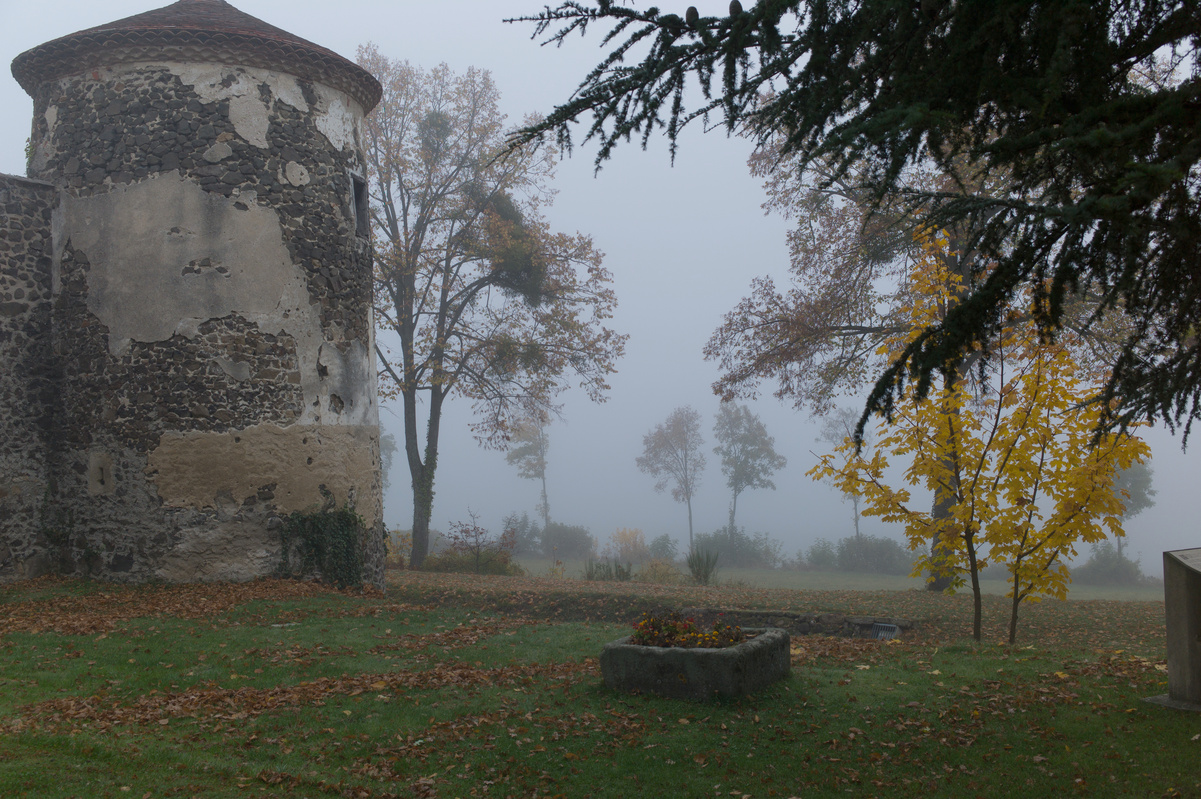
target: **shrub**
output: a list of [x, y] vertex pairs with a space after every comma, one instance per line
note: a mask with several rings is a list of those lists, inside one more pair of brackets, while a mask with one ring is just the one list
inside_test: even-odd
[[742, 528], [731, 528], [725, 526], [710, 534], [698, 534], [694, 540], [694, 549], [705, 549], [721, 556], [726, 567], [759, 568], [776, 568], [780, 563], [782, 546], [779, 542], [772, 539], [765, 533], [759, 533], [749, 537]]
[[1085, 584], [1111, 586], [1126, 586], [1137, 585], [1149, 580], [1142, 572], [1139, 564], [1120, 554], [1110, 541], [1104, 541], [1092, 546], [1091, 555], [1088, 561], [1082, 565], [1071, 570], [1073, 581]]
[[653, 558], [643, 564], [633, 579], [638, 582], [665, 585], [675, 585], [683, 582], [683, 575], [672, 559], [658, 558]]
[[300, 576], [319, 575], [322, 580], [342, 588], [362, 586], [363, 563], [360, 543], [365, 529], [365, 522], [349, 505], [339, 509], [333, 507], [333, 497], [329, 494], [325, 508], [315, 511], [296, 511], [287, 516], [281, 531], [282, 557], [279, 572], [284, 576]]
[[605, 548], [604, 556], [613, 560], [629, 563], [639, 563], [649, 558], [650, 554], [643, 533], [640, 529], [619, 528]]
[[531, 521], [527, 512], [523, 512], [519, 515], [514, 512], [503, 518], [502, 525], [505, 532], [512, 531], [515, 539], [515, 554], [524, 554], [540, 552], [541, 547], [541, 531], [537, 524]]
[[818, 538], [811, 546], [808, 551], [806, 560], [812, 569], [823, 571], [835, 571], [838, 567], [838, 556], [834, 545], [828, 540], [824, 538]]
[[697, 548], [694, 548], [687, 556], [686, 563], [693, 580], [700, 585], [707, 585], [715, 578], [717, 570], [718, 554]]
[[526, 572], [518, 563], [512, 561], [508, 552], [487, 551], [478, 556], [465, 552], [458, 552], [450, 548], [428, 556], [421, 570], [438, 573], [459, 573], [516, 576], [525, 576]]
[[678, 546], [675, 540], [666, 534], [662, 534], [651, 541], [648, 550], [649, 555], [652, 559], [657, 560], [674, 561], [678, 556]]
[[894, 575], [907, 575], [912, 571], [913, 557], [902, 545], [891, 539], [873, 536], [852, 536], [840, 540], [837, 545], [837, 567], [839, 571]]
[[569, 525], [556, 522], [552, 522], [543, 529], [541, 539], [541, 548], [544, 556], [554, 559], [587, 559], [595, 556], [596, 542], [585, 527]]
[[611, 563], [607, 561], [595, 561], [588, 559], [585, 568], [584, 579], [592, 581], [608, 581], [625, 582], [631, 579], [632, 565], [628, 563], [623, 567], [620, 562], [615, 560]]
[[386, 532], [385, 545], [385, 569], [405, 569], [406, 558], [411, 551], [412, 537], [411, 530], [391, 530]]
[[471, 522], [455, 522], [451, 524], [446, 548], [427, 557], [424, 567], [425, 571], [485, 574], [521, 575], [525, 572], [518, 564], [511, 562], [517, 535], [509, 528], [498, 539], [477, 523], [478, 517], [469, 511]]

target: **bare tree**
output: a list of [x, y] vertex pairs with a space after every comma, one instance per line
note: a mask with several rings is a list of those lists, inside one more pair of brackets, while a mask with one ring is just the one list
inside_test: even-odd
[[689, 405], [674, 409], [664, 423], [657, 425], [643, 437], [644, 453], [635, 460], [640, 470], [656, 478], [655, 490], [663, 492], [670, 483], [673, 500], [687, 504], [689, 533], [689, 549], [691, 553], [693, 542], [693, 519], [691, 501], [698, 486], [706, 464], [705, 457], [701, 449], [704, 443], [700, 430], [701, 415]]

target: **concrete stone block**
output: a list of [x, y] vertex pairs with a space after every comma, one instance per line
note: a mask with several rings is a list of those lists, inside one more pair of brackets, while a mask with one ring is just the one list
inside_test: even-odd
[[626, 692], [650, 693], [670, 698], [705, 700], [715, 696], [732, 697], [748, 694], [787, 677], [790, 672], [790, 637], [786, 631], [776, 628], [746, 629], [754, 638], [735, 646], [717, 649], [640, 646], [629, 643], [629, 636], [605, 645], [600, 656], [602, 675], [607, 687]]
[[1201, 708], [1201, 548], [1164, 552], [1165, 603], [1169, 696], [1172, 700], [1194, 704]]

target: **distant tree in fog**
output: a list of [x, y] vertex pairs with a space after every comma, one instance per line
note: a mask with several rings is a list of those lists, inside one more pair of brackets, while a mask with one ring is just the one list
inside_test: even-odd
[[[851, 408], [837, 407], [823, 417], [823, 421], [818, 440], [828, 443], [833, 447], [840, 446], [847, 438], [853, 438], [855, 428], [859, 418], [859, 413]], [[852, 502], [855, 539], [861, 539], [860, 522], [860, 497], [858, 493], [843, 491], [843, 496]], [[866, 444], [868, 434], [866, 430], [863, 437]]]
[[663, 492], [670, 484], [673, 500], [687, 504], [689, 533], [689, 552], [693, 549], [693, 518], [691, 502], [704, 471], [706, 460], [701, 448], [704, 443], [700, 430], [701, 415], [688, 405], [674, 409], [664, 423], [658, 425], [644, 436], [644, 453], [635, 460], [640, 470], [656, 478], [655, 491]]
[[381, 476], [383, 489], [386, 491], [390, 485], [390, 474], [394, 456], [397, 450], [397, 446], [395, 438], [391, 433], [384, 433], [380, 437], [379, 441], [381, 462]]
[[648, 547], [651, 558], [674, 561], [678, 554], [678, 548], [676, 542], [667, 534], [661, 534], [652, 540]]
[[547, 432], [548, 422], [544, 414], [535, 414], [516, 423], [510, 438], [510, 450], [505, 454], [508, 464], [516, 466], [520, 477], [539, 480], [541, 485], [541, 497], [537, 512], [541, 514], [544, 527], [550, 524], [546, 477], [549, 440]]
[[787, 464], [786, 459], [774, 451], [774, 438], [769, 435], [761, 419], [745, 405], [740, 406], [733, 403], [721, 403], [713, 432], [718, 444], [713, 450], [721, 459], [721, 468], [732, 494], [729, 512], [729, 530], [735, 531], [736, 507], [739, 495], [745, 490], [758, 488], [775, 490], [775, 485], [770, 478], [773, 473]]
[[[1132, 518], [1155, 504], [1154, 499], [1157, 493], [1151, 486], [1153, 474], [1152, 468], [1146, 462], [1135, 462], [1129, 468], [1119, 471], [1115, 476], [1114, 487], [1122, 497], [1125, 507], [1121, 517], [1125, 520]], [[1125, 536], [1118, 536], [1114, 539], [1116, 543], [1116, 552], [1119, 558], [1124, 558], [1124, 546]]]

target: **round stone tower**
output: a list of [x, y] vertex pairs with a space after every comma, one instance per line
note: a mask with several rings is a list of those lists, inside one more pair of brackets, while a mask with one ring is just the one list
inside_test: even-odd
[[29, 176], [58, 187], [52, 215], [51, 335], [57, 390], [47, 394], [47, 499], [38, 539], [46, 567], [110, 578], [180, 581], [252, 578], [273, 572], [280, 562], [280, 518], [289, 512], [351, 503], [367, 523], [362, 546], [368, 580], [382, 584], [383, 537], [372, 313], [372, 269], [361, 127], [382, 92], [374, 77], [343, 57], [240, 12], [221, 0], [183, 0], [160, 9], [62, 37], [23, 53], [13, 61], [12, 73], [35, 101]]

